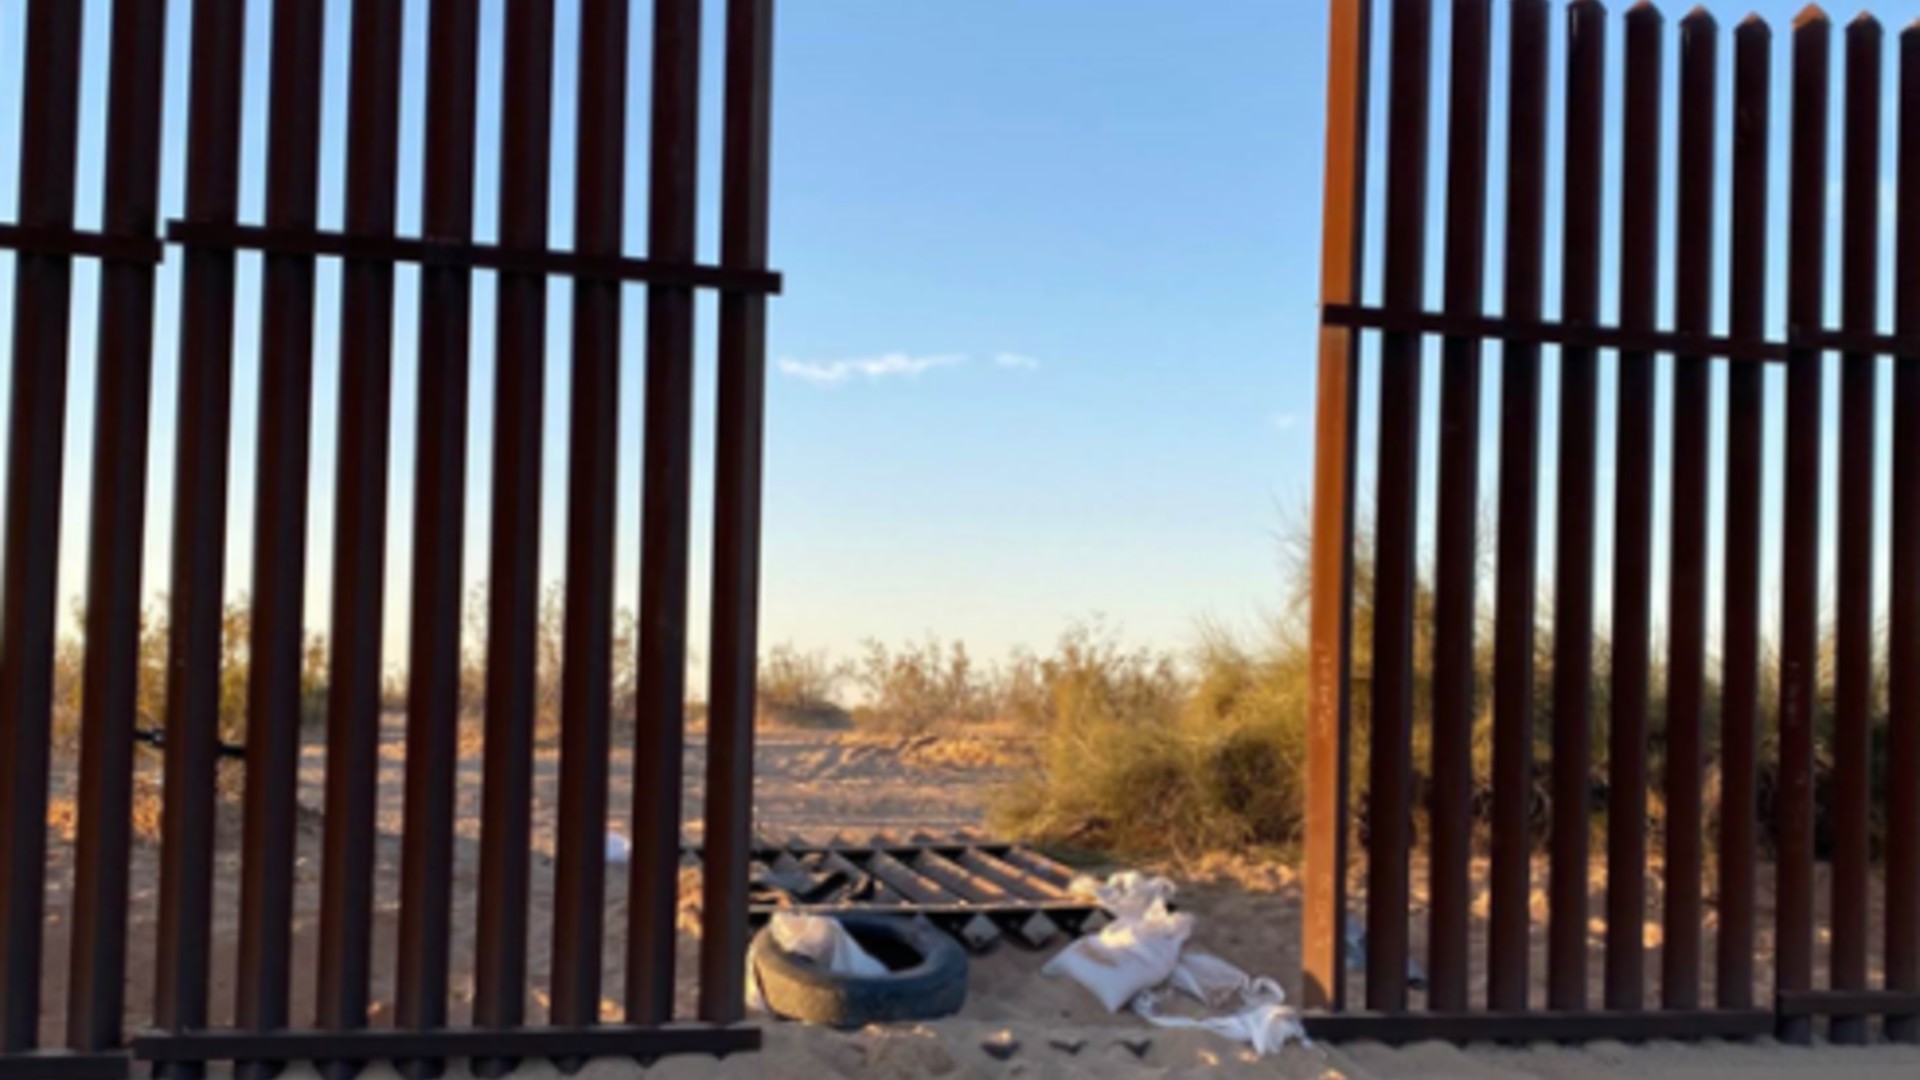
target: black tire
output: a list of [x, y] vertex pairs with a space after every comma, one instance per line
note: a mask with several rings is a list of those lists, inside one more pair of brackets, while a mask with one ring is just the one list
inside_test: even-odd
[[931, 1020], [956, 1014], [965, 1002], [968, 978], [968, 958], [953, 939], [926, 923], [899, 917], [850, 914], [836, 918], [865, 949], [889, 968], [888, 974], [874, 977], [837, 976], [804, 957], [782, 949], [765, 928], [754, 939], [751, 951], [753, 969], [769, 1009], [778, 1017], [851, 1030], [872, 1023]]

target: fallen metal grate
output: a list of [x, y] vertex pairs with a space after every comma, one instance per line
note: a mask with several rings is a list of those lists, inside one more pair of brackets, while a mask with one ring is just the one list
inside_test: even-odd
[[[925, 917], [975, 952], [984, 952], [1004, 938], [1035, 949], [1061, 936], [1075, 936], [1101, 927], [1107, 919], [1095, 898], [1072, 890], [1074, 870], [1023, 845], [981, 839], [967, 834], [939, 839], [920, 832], [904, 838], [883, 831], [861, 842], [836, 837], [823, 843], [796, 837], [781, 841], [762, 836], [756, 839], [751, 870], [751, 919], [757, 927], [781, 911], [814, 913], [889, 912]], [[702, 850], [689, 846], [686, 855], [698, 860]]]

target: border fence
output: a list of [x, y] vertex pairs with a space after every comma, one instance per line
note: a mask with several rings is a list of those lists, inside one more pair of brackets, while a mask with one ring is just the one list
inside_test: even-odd
[[[1369, 0], [1333, 0], [1316, 478], [1304, 984], [1314, 1030], [1328, 1037], [1497, 1039], [1778, 1036], [1804, 1043], [1822, 1018], [1834, 1042], [1863, 1041], [1875, 1016], [1893, 1040], [1920, 1036], [1920, 545], [1920, 26], [1889, 36], [1866, 14], [1839, 31], [1816, 6], [1794, 20], [1779, 72], [1773, 31], [1755, 16], [1726, 31], [1702, 8], [1673, 25], [1648, 1], [1614, 17], [1596, 0], [1454, 0], [1447, 15], [1444, 165], [1434, 166], [1435, 4], [1394, 0], [1377, 81]], [[1419, 602], [1427, 345], [1439, 358], [1431, 610]], [[1371, 551], [1355, 551], [1361, 410], [1377, 408]], [[1428, 868], [1426, 987], [1416, 999], [1408, 975], [1414, 865]], [[1369, 112], [1376, 81], [1386, 93], [1384, 211], [1368, 205]], [[1364, 895], [1349, 897], [1354, 769], [1364, 769]], [[1484, 940], [1472, 934], [1477, 817], [1484, 820], [1488, 858]], [[1430, 719], [1430, 797], [1415, 804], [1415, 726]], [[1371, 558], [1370, 637], [1356, 641], [1355, 566]], [[1364, 940], [1364, 1001], [1348, 1001], [1349, 939]], [[1534, 950], [1535, 884], [1544, 870], [1544, 984]], [[1611, 491], [1601, 487], [1602, 401], [1611, 401]], [[1785, 156], [1785, 235], [1774, 230], [1773, 165]], [[1482, 416], [1483, 364], [1498, 359], [1498, 413]], [[1365, 759], [1351, 761], [1357, 686], [1365, 690]], [[1374, 228], [1383, 260], [1377, 301], [1363, 260]], [[1482, 536], [1482, 466], [1492, 466], [1494, 522]], [[1822, 607], [1822, 543], [1833, 543], [1832, 608]], [[1363, 403], [1363, 357], [1377, 356], [1378, 403]], [[1482, 807], [1473, 763], [1482, 734], [1491, 763]], [[1656, 898], [1663, 913], [1657, 948], [1647, 943], [1645, 915]], [[1768, 461], [1781, 468], [1777, 512], [1766, 512]], [[1837, 463], [1837, 516], [1823, 513], [1823, 484]], [[1776, 896], [1768, 955], [1757, 896]], [[1756, 955], [1773, 964], [1773, 994], [1756, 989]], [[1476, 683], [1476, 643], [1490, 643], [1490, 679]], [[1604, 862], [1605, 903], [1595, 910], [1588, 878]], [[1785, 278], [1785, 309], [1769, 307], [1773, 267]], [[1889, 588], [1879, 590], [1874, 563], [1891, 542]], [[1838, 376], [1837, 428], [1825, 410], [1829, 373]], [[1784, 413], [1784, 439], [1768, 439], [1769, 402]], [[1884, 897], [1884, 933], [1871, 933], [1870, 897]], [[1708, 772], [1718, 776], [1718, 813], [1702, 807]], [[1549, 178], [1558, 176], [1560, 220], [1549, 222]], [[1891, 441], [1891, 479], [1882, 503], [1882, 448]], [[1611, 504], [1610, 562], [1596, 540]], [[1882, 420], [1882, 375], [1891, 382], [1891, 429]], [[1605, 664], [1596, 663], [1596, 626], [1609, 628]], [[1650, 795], [1660, 798], [1662, 830], [1649, 829]], [[1777, 528], [1777, 574], [1762, 555]], [[1661, 396], [1672, 430], [1660, 450]], [[1430, 668], [1415, 642], [1431, 630]], [[1499, 271], [1498, 314], [1485, 285]], [[1885, 978], [1869, 982], [1877, 945]], [[1484, 964], [1484, 996], [1468, 979]]]
[[[431, 1076], [453, 1057], [496, 1075], [519, 1059], [741, 1052], [758, 1046], [758, 1031], [741, 1025], [748, 905], [766, 305], [781, 279], [766, 268], [773, 0], [727, 0], [719, 265], [697, 263], [701, 0], [653, 2], [646, 257], [623, 252], [629, 75], [629, 0], [581, 0], [579, 56], [556, 63], [555, 0], [505, 0], [497, 243], [475, 242], [478, 0], [432, 0], [427, 9], [422, 235], [398, 234], [403, 3], [361, 0], [350, 6], [344, 230], [321, 229], [318, 214], [325, 20], [346, 4], [272, 0], [270, 54], [246, 56], [246, 2], [192, 0], [188, 64], [170, 71], [166, 0], [115, 0], [110, 14], [101, 228], [75, 228], [85, 4], [26, 0], [18, 219], [0, 225], [0, 246], [15, 258], [0, 695], [0, 1077], [122, 1077], [141, 1059], [163, 1076], [194, 1076], [215, 1060], [264, 1077], [291, 1060], [324, 1060], [334, 1076], [386, 1059]], [[43, 1047], [43, 953], [55, 618], [71, 310], [76, 259], [100, 264], [77, 835], [64, 1047]], [[177, 473], [167, 516], [172, 540], [156, 969], [152, 1031], [125, 1031], [138, 646], [147, 501], [157, 273], [169, 259], [181, 264]], [[229, 1027], [209, 1016], [221, 639], [235, 351], [236, 259], [261, 259], [260, 414], [254, 547], [235, 1019]], [[472, 286], [478, 273], [497, 277], [496, 378], [482, 819], [472, 1027], [448, 1027]], [[618, 395], [623, 285], [646, 285], [640, 643], [625, 1022], [600, 1024]], [[565, 645], [550, 1019], [527, 1024], [530, 836], [548, 281], [573, 281]], [[695, 295], [719, 294], [717, 430], [705, 873], [698, 1019], [673, 1015], [690, 539]], [[395, 347], [418, 349], [417, 436], [396, 1000], [391, 1021], [370, 1022], [391, 396]], [[313, 560], [305, 548], [314, 425], [338, 425], [318, 970], [294, 970], [292, 936], [303, 599]], [[240, 220], [243, 64], [269, 66], [264, 219]], [[577, 78], [572, 248], [549, 249], [556, 74]], [[316, 265], [341, 264], [339, 413], [315, 416]], [[419, 267], [419, 340], [394, 342], [395, 272]], [[185, 155], [185, 214], [161, 221], [161, 159]], [[185, 84], [186, 130], [168, 130], [160, 105], [168, 78]], [[290, 983], [313, 978], [317, 1016], [292, 1016]]]

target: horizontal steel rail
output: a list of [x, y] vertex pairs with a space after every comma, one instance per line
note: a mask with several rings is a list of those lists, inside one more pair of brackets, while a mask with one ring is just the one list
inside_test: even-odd
[[281, 229], [242, 225], [214, 224], [176, 220], [168, 223], [167, 240], [176, 245], [214, 249], [259, 251], [272, 254], [413, 263], [431, 267], [486, 270], [715, 289], [727, 292], [778, 295], [783, 281], [777, 272], [745, 268], [676, 263], [580, 252], [513, 248], [463, 241], [356, 234], [335, 231]]
[[164, 247], [158, 239], [74, 229], [61, 229], [8, 223], [0, 225], [0, 249], [39, 255], [89, 257], [108, 261], [155, 264], [164, 260]]
[[152, 1063], [234, 1061], [264, 1062], [327, 1061], [362, 1062], [467, 1059], [498, 1059], [624, 1057], [645, 1061], [662, 1057], [691, 1054], [720, 1056], [756, 1051], [762, 1046], [758, 1028], [699, 1025], [666, 1025], [657, 1027], [601, 1026], [568, 1028], [479, 1029], [249, 1032], [226, 1030], [144, 1035], [133, 1040], [133, 1056]]
[[1350, 1012], [1307, 1015], [1303, 1020], [1310, 1038], [1334, 1043], [1367, 1041], [1397, 1046], [1426, 1041], [1484, 1041], [1504, 1043], [1673, 1040], [1748, 1039], [1772, 1035], [1777, 1020], [1773, 1011], [1757, 1009], [1641, 1012], [1548, 1012], [1526, 1013], [1480, 1012]]
[[1399, 333], [1489, 341], [1586, 348], [1763, 363], [1784, 363], [1791, 352], [1801, 350], [1892, 357], [1920, 355], [1920, 336], [1864, 333], [1842, 329], [1792, 330], [1783, 342], [1677, 331], [1652, 331], [1547, 320], [1524, 320], [1423, 311], [1403, 311], [1362, 305], [1327, 305], [1323, 312], [1323, 325], [1388, 333]]
[[127, 1054], [107, 1052], [78, 1052], [58, 1050], [39, 1050], [0, 1055], [0, 1080], [123, 1080], [130, 1075], [131, 1058]]
[[650, 284], [763, 295], [780, 295], [784, 282], [780, 272], [546, 249], [526, 249], [473, 242], [354, 234], [340, 231], [292, 229], [173, 220], [167, 224], [165, 240], [0, 223], [0, 249], [32, 254], [154, 264], [164, 263], [166, 245], [222, 251], [248, 251], [285, 256], [387, 261], [439, 268], [480, 270]]
[[1847, 991], [1843, 990], [1783, 991], [1776, 998], [1776, 1012], [1782, 1016], [1809, 1017], [1866, 1017], [1920, 1014], [1920, 991], [1872, 990]]

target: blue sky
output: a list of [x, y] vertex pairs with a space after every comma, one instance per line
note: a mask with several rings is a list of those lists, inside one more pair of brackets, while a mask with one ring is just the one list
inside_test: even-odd
[[[1202, 617], [1246, 627], [1276, 606], [1287, 585], [1278, 534], [1302, 520], [1310, 496], [1326, 6], [1293, 0], [985, 0], [940, 4], [874, 0], [787, 0], [778, 11], [772, 254], [789, 287], [772, 305], [763, 639], [847, 651], [866, 638], [959, 637], [991, 656], [1019, 644], [1043, 646], [1071, 622], [1100, 614], [1137, 642], [1179, 646]], [[386, 653], [405, 654], [418, 275], [402, 270], [397, 294], [395, 428]], [[326, 623], [338, 368], [338, 268], [323, 265], [319, 306], [309, 622]], [[83, 580], [96, 275], [77, 270], [61, 595], [78, 598]], [[248, 590], [257, 379], [258, 261], [241, 260], [228, 591]], [[147, 586], [165, 591], [178, 307], [177, 262], [162, 273]], [[492, 398], [492, 279], [476, 276], [467, 579], [484, 576]], [[637, 599], [642, 290], [632, 289], [627, 310], [620, 470], [619, 603]], [[543, 573], [563, 576], [569, 289], [552, 288]], [[483, 0], [478, 237], [495, 234], [502, 0]], [[321, 220], [341, 223], [348, 0], [330, 0]], [[576, 0], [560, 0], [552, 242], [570, 245]], [[81, 223], [97, 223], [108, 0], [87, 0]], [[251, 0], [242, 218], [261, 211], [270, 3]], [[13, 215], [24, 0], [0, 0], [0, 219]], [[400, 229], [418, 229], [426, 3], [409, 2]], [[712, 304], [702, 307], [694, 618], [704, 626], [710, 486]], [[181, 207], [188, 2], [173, 0], [163, 207]], [[717, 251], [720, 8], [709, 3], [702, 252]], [[631, 110], [628, 249], [645, 251], [644, 91]], [[1602, 396], [1602, 529], [1611, 520], [1611, 394]], [[1782, 61], [1793, 2], [1753, 4], [1776, 24]], [[648, 51], [647, 4], [635, 5], [635, 74]], [[0, 254], [0, 322], [12, 301], [12, 257]], [[1490, 502], [1498, 432], [1489, 427], [1483, 488]], [[1489, 359], [1486, 412], [1496, 416], [1498, 363]], [[1495, 175], [1500, 175], [1502, 97], [1495, 93]], [[1444, 110], [1435, 110], [1435, 166], [1444, 161]], [[1779, 437], [1777, 385], [1769, 437]]]
[[[764, 637], [845, 650], [867, 636], [895, 640], [937, 631], [995, 654], [1016, 643], [1047, 644], [1069, 621], [1102, 612], [1139, 639], [1175, 644], [1202, 614], [1248, 620], [1279, 593], [1281, 509], [1304, 502], [1311, 382], [1321, 20], [1271, 3], [1184, 5], [1098, 2], [1027, 4], [784, 3], [779, 13], [773, 256], [789, 287], [772, 309]], [[404, 654], [417, 278], [403, 270], [398, 295], [388, 656]], [[257, 384], [258, 265], [242, 260], [228, 591], [248, 588]], [[77, 272], [62, 596], [82, 592], [96, 276]], [[337, 270], [322, 269], [309, 621], [324, 627], [334, 466]], [[177, 271], [168, 270], [161, 291], [148, 586], [165, 588], [175, 374]], [[637, 596], [641, 292], [630, 291], [622, 395], [620, 602]], [[483, 577], [491, 390], [492, 282], [476, 280], [469, 579]], [[555, 286], [544, 572], [563, 576], [567, 288]], [[87, 0], [81, 222], [97, 222], [108, 2]], [[24, 3], [0, 0], [0, 134], [0, 215], [14, 207]], [[575, 1], [560, 0], [553, 241], [570, 243]], [[330, 3], [322, 221], [340, 223], [347, 2]], [[408, 4], [401, 229], [417, 228], [426, 8]], [[188, 3], [173, 4], [163, 206], [181, 206]], [[242, 216], [256, 219], [262, 204], [266, 69], [259, 59], [247, 71]], [[496, 162], [501, 0], [483, 2], [481, 163]], [[707, 544], [712, 306], [700, 326], [703, 373], [696, 548]], [[628, 248], [644, 251], [644, 93], [633, 110]], [[717, 191], [719, 10], [709, 20], [706, 188]], [[251, 57], [265, 57], [271, 5], [251, 4]], [[498, 195], [483, 180], [476, 232], [493, 234]], [[706, 256], [717, 249], [717, 202], [707, 203], [701, 225]], [[644, 3], [633, 20], [636, 62], [649, 48]], [[859, 374], [889, 355], [926, 370]], [[11, 257], [0, 256], [0, 305], [11, 304]], [[704, 614], [705, 559], [696, 564], [696, 618]], [[838, 383], [794, 374], [846, 371]]]

